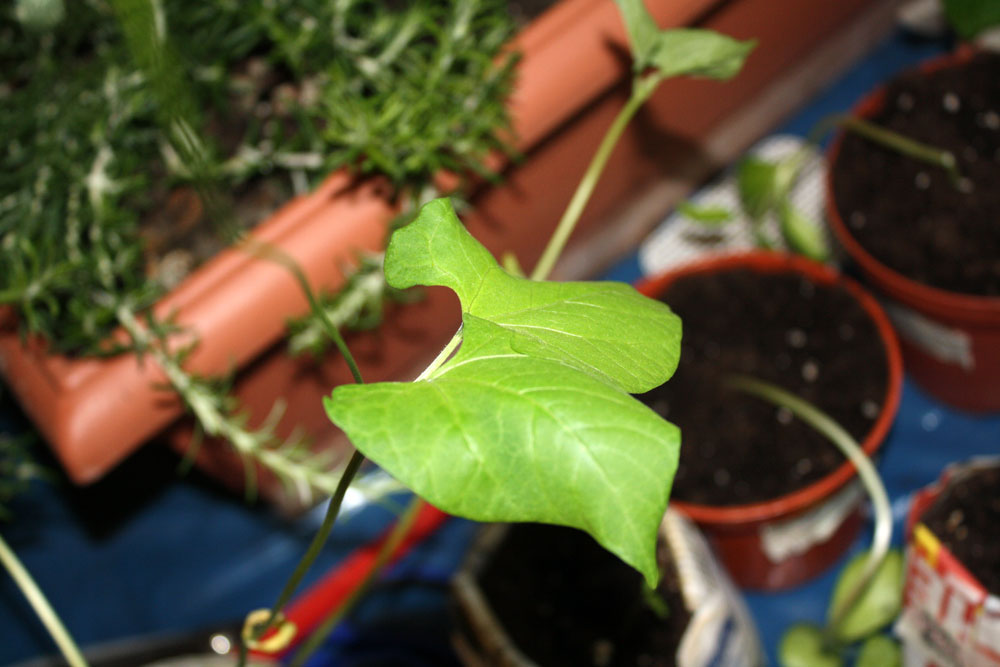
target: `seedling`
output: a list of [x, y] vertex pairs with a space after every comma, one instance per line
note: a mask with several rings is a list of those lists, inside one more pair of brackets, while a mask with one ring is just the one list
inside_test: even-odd
[[[872, 502], [875, 526], [872, 544], [868, 552], [860, 554], [849, 562], [840, 575], [829, 607], [826, 625], [822, 628], [809, 624], [798, 624], [789, 629], [782, 639], [779, 658], [784, 667], [840, 667], [852, 643], [864, 641], [856, 664], [860, 667], [872, 667], [877, 664], [890, 665], [899, 663], [899, 649], [892, 641], [877, 634], [897, 616], [901, 608], [903, 563], [901, 552], [889, 548], [892, 529], [892, 514], [886, 490], [874, 465], [854, 438], [834, 420], [811, 404], [777, 386], [753, 378], [738, 376], [729, 380], [732, 387], [787, 409], [832, 441], [855, 467], [862, 483]], [[887, 662], [862, 662], [870, 660], [881, 660], [890, 657]]]
[[[754, 156], [746, 157], [738, 166], [736, 176], [741, 208], [748, 219], [755, 244], [764, 249], [779, 249], [784, 244], [792, 251], [821, 262], [831, 259], [831, 251], [820, 226], [794, 205], [791, 195], [810, 157], [816, 149], [820, 137], [833, 127], [840, 127], [911, 158], [945, 170], [955, 187], [964, 190], [970, 187], [970, 182], [962, 177], [953, 154], [922, 143], [861, 118], [848, 115], [835, 115], [822, 120], [811, 133], [806, 146], [779, 160], [768, 160]], [[723, 207], [702, 207], [685, 201], [678, 208], [678, 212], [693, 221], [710, 228], [716, 228], [736, 220], [735, 213]], [[764, 223], [769, 220], [777, 221], [781, 239], [773, 238], [767, 231]]]
[[[614, 146], [632, 116], [665, 78], [684, 74], [725, 80], [737, 73], [753, 45], [698, 29], [659, 30], [640, 0], [619, 0], [634, 55], [633, 92], [606, 134], [530, 279], [521, 277], [517, 263], [507, 260], [507, 271], [461, 225], [448, 200], [438, 199], [424, 205], [414, 222], [392, 235], [385, 257], [386, 283], [401, 290], [415, 285], [447, 286], [457, 294], [462, 308], [462, 327], [427, 369], [412, 383], [353, 384], [337, 387], [325, 402], [327, 413], [359, 449], [353, 460], [368, 456], [421, 497], [450, 513], [481, 521], [536, 521], [580, 528], [643, 574], [650, 588], [660, 579], [655, 556], [657, 530], [665, 510], [679, 450], [679, 431], [629, 394], [646, 391], [666, 381], [677, 366], [681, 323], [666, 305], [642, 296], [630, 286], [616, 283], [554, 283], [545, 281], [582, 212]], [[251, 646], [274, 621], [310, 560], [306, 557], [284, 590], [266, 623], [247, 625]], [[331, 626], [326, 624], [292, 661], [299, 664]], [[340, 507], [335, 495], [320, 535], [327, 533]]]
[[[461, 225], [448, 200], [438, 198], [423, 206], [414, 222], [394, 234], [384, 257], [386, 283], [401, 290], [417, 284], [447, 286], [457, 293], [463, 310], [462, 327], [433, 363], [413, 382], [364, 385], [340, 334], [321, 311], [324, 325], [351, 365], [359, 384], [337, 387], [326, 402], [327, 412], [358, 447], [332, 496], [326, 520], [274, 608], [266, 614], [252, 613], [243, 631], [243, 648], [259, 645], [264, 631], [277, 624], [284, 640], [295, 632], [283, 619], [280, 611], [331, 530], [345, 492], [365, 456], [373, 459], [421, 496], [452, 513], [484, 521], [538, 521], [581, 528], [641, 573], [651, 588], [660, 579], [655, 557], [657, 529], [665, 511], [679, 447], [679, 431], [629, 394], [646, 391], [667, 380], [677, 365], [681, 323], [666, 305], [642, 296], [630, 286], [616, 283], [554, 283], [545, 281], [582, 212], [614, 146], [632, 116], [667, 77], [685, 75], [727, 80], [738, 72], [753, 45], [699, 29], [659, 30], [640, 0], [619, 0], [634, 55], [633, 92], [607, 133], [530, 279], [508, 274]], [[131, 308], [149, 301], [115, 296], [99, 303], [108, 321], [118, 321], [131, 331], [137, 350], [157, 350]], [[417, 159], [385, 160], [376, 141], [337, 154], [340, 159], [361, 160], [364, 166], [407, 167]], [[414, 110], [393, 97], [374, 127], [415, 126], [408, 119]], [[416, 501], [399, 522], [386, 554], [415, 515]], [[43, 299], [41, 306], [50, 326], [63, 313]], [[286, 43], [293, 67], [305, 63], [293, 39]], [[295, 665], [335, 622], [335, 618], [310, 639]], [[380, 62], [371, 62], [371, 86], [379, 83]], [[414, 13], [402, 34], [409, 35], [421, 21]], [[37, 291], [24, 289], [13, 300], [35, 298]], [[362, 110], [349, 108], [343, 122], [354, 121]], [[492, 79], [474, 90], [480, 92], [502, 85]], [[108, 205], [111, 191], [102, 191], [97, 208]], [[409, 172], [390, 173], [405, 185]], [[279, 17], [269, 27], [282, 35]], [[338, 96], [335, 107], [356, 98]], [[109, 279], [97, 291], [106, 293], [113, 281]], [[131, 8], [135, 4], [119, 0], [118, 7]], [[63, 276], [66, 288], [77, 288]]]

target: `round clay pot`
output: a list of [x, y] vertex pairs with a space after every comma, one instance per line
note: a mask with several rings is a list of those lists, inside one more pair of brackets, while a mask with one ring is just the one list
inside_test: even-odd
[[[861, 503], [863, 496], [857, 483], [850, 484], [856, 477], [855, 466], [845, 461], [840, 467], [812, 484], [786, 495], [763, 502], [729, 506], [711, 506], [671, 500], [671, 507], [693, 519], [706, 533], [735, 582], [743, 587], [761, 590], [778, 590], [792, 587], [817, 575], [834, 563], [850, 546], [862, 526]], [[887, 317], [875, 299], [850, 280], [829, 267], [798, 256], [759, 251], [743, 253], [713, 257], [642, 281], [637, 287], [643, 294], [654, 298], [663, 293], [674, 281], [692, 275], [741, 268], [763, 273], [792, 272], [805, 276], [817, 284], [842, 286], [852, 295], [874, 323], [885, 349], [887, 366], [887, 388], [882, 408], [861, 448], [872, 457], [881, 445], [894, 419], [901, 395], [902, 365], [898, 342]], [[772, 546], [778, 538], [789, 546], [778, 556]]]
[[[977, 296], [948, 291], [919, 283], [888, 267], [869, 253], [854, 237], [842, 218], [833, 195], [832, 174], [844, 136], [842, 131], [832, 141], [828, 155], [826, 212], [834, 235], [868, 282], [877, 290], [900, 337], [907, 370], [926, 391], [943, 402], [961, 409], [976, 412], [1000, 412], [1000, 297]], [[885, 89], [878, 88], [862, 99], [852, 113], [867, 118], [878, 112], [885, 103]], [[924, 64], [921, 69], [928, 72], [961, 65], [971, 57], [972, 51], [963, 50]]]

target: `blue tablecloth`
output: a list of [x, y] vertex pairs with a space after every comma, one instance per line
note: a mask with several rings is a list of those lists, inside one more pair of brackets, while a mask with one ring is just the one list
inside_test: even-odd
[[[291, 522], [260, 506], [249, 506], [194, 475], [177, 478], [173, 456], [154, 447], [144, 450], [102, 484], [87, 490], [74, 489], [62, 479], [36, 484], [13, 505], [14, 518], [0, 529], [37, 579], [75, 637], [83, 645], [131, 636], [237, 624], [249, 609], [270, 605], [319, 524], [316, 513]], [[355, 665], [377, 657], [381, 664], [446, 665], [453, 662], [447, 647], [448, 618], [445, 585], [477, 526], [455, 518], [401, 562], [326, 646], [316, 662]], [[898, 520], [903, 519], [911, 492], [935, 479], [946, 463], [979, 454], [1000, 452], [1000, 417], [964, 416], [939, 404], [907, 380], [896, 425], [886, 443], [880, 464]], [[866, 90], [898, 69], [941, 51], [944, 45], [895, 34], [777, 131], [803, 135], [825, 114], [849, 108]], [[772, 661], [780, 632], [794, 621], [822, 621], [834, 576], [833, 571], [801, 588], [781, 594], [751, 594], [747, 596]], [[0, 664], [53, 652], [50, 641], [9, 579], [0, 576]], [[314, 581], [353, 546], [371, 539], [383, 529], [392, 513], [372, 506], [342, 521], [306, 583]], [[0, 431], [27, 429], [8, 395], [0, 393]], [[629, 281], [639, 277], [638, 263], [633, 256], [616, 267], [607, 277]], [[860, 538], [854, 550], [861, 549], [867, 538]]]

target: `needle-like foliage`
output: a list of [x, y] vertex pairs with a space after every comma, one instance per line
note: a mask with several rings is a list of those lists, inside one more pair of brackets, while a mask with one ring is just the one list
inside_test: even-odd
[[[179, 190], [222, 193], [222, 206], [232, 210], [241, 193], [252, 192], [266, 176], [274, 184], [271, 206], [340, 166], [387, 175], [396, 186], [421, 191], [439, 169], [483, 173], [482, 158], [502, 145], [507, 118], [503, 100], [510, 87], [512, 59], [499, 56], [514, 27], [500, 0], [453, 3], [425, 0], [397, 5], [369, 0], [251, 0], [244, 2], [185, 3], [178, 0], [117, 0], [111, 3], [69, 2], [54, 25], [27, 22], [13, 3], [0, 9], [0, 132], [8, 144], [0, 156], [0, 302], [15, 305], [24, 331], [44, 336], [58, 352], [98, 354], [110, 329], [117, 325], [114, 306], [126, 302], [142, 309], [163, 292], [166, 281], [152, 255], [156, 231], [145, 226]], [[234, 228], [219, 224], [218, 202], [201, 202], [228, 242]], [[114, 295], [108, 305], [95, 304], [94, 293]]]

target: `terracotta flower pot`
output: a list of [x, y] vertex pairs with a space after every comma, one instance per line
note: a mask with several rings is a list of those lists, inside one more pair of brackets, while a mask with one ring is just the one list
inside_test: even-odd
[[[938, 522], [944, 514], [946, 528], [955, 519], [951, 532], [965, 530], [968, 534], [971, 518], [963, 515], [968, 502], [956, 501], [953, 494], [975, 474], [992, 473], [995, 480], [1000, 469], [1000, 459], [991, 457], [948, 466], [939, 481], [915, 493], [907, 521], [906, 567], [903, 610], [895, 631], [903, 638], [907, 667], [929, 667], [933, 665], [973, 665], [984, 667], [1000, 665], [1000, 595], [995, 589], [991, 592], [946, 545], [955, 535], [936, 534], [929, 526], [931, 510], [938, 509]], [[985, 498], [981, 482], [971, 494], [977, 505], [996, 500], [995, 492], [992, 499]], [[995, 525], [981, 535], [968, 537], [997, 543]]]
[[[828, 154], [827, 199], [826, 204], [827, 216], [836, 238], [864, 276], [885, 299], [886, 309], [899, 334], [907, 370], [928, 393], [957, 408], [978, 412], [1000, 412], [1000, 297], [978, 296], [949, 291], [918, 282], [887, 266], [859, 243], [844, 220], [834, 196], [833, 173], [845, 134], [840, 133], [831, 144]], [[869, 117], [879, 112], [885, 105], [885, 90], [880, 87], [861, 100], [853, 111], [856, 116]], [[969, 60], [972, 51], [963, 51], [926, 63], [921, 69], [926, 72], [956, 67]], [[937, 260], [947, 262], [949, 258], [942, 256]]]
[[[857, 476], [854, 466], [846, 462], [826, 476], [796, 491], [766, 501], [740, 505], [715, 506], [671, 500], [671, 507], [691, 518], [703, 529], [736, 583], [745, 587], [764, 590], [788, 588], [815, 576], [834, 563], [851, 544], [861, 526], [861, 502], [864, 496], [852, 481]], [[901, 395], [902, 365], [898, 343], [886, 316], [876, 301], [855, 283], [826, 266], [798, 256], [754, 251], [709, 258], [644, 281], [637, 288], [646, 295], [656, 297], [664, 293], [671, 284], [685, 277], [731, 269], [743, 268], [762, 273], [798, 273], [816, 284], [842, 287], [850, 293], [875, 325], [885, 351], [887, 370], [886, 392], [878, 415], [861, 445], [869, 457], [875, 454], [886, 436], [895, 416]]]
[[484, 527], [451, 584], [457, 623], [453, 643], [462, 662], [469, 667], [533, 667], [537, 665], [675, 664], [681, 667], [705, 667], [720, 664], [736, 667], [764, 664], [760, 641], [744, 603], [693, 524], [669, 509], [661, 526], [658, 553], [663, 574], [658, 591], [665, 612], [657, 613], [643, 594], [644, 583], [640, 575], [578, 530], [535, 524], [497, 524]]
[[[732, 83], [679, 80], [666, 84], [624, 136], [582, 220], [572, 253], [589, 246], [587, 271], [595, 271], [657, 220], [670, 201], [663, 194], [665, 179], [680, 180], [691, 184], [713, 167], [694, 147], [708, 136], [723, 147], [717, 158], [731, 158], [785, 111], [767, 91], [819, 42], [888, 0], [855, 0], [811, 6], [792, 0], [657, 0], [646, 3], [662, 26], [698, 25], [761, 41], [743, 73]], [[627, 97], [628, 66], [624, 30], [614, 4], [608, 0], [562, 0], [524, 29], [512, 45], [522, 53], [511, 106], [518, 146], [527, 159], [507, 170], [505, 185], [473, 192], [475, 211], [465, 222], [492, 252], [514, 251], [524, 266], [532, 266], [606, 128]], [[200, 342], [188, 362], [188, 369], [208, 376], [242, 370], [234, 391], [253, 416], [251, 424], [262, 421], [278, 396], [289, 405], [277, 432], [281, 434], [299, 426], [316, 437], [319, 446], [349, 451], [323, 413], [319, 397], [350, 378], [342, 361], [334, 355], [321, 364], [286, 357], [281, 341], [287, 319], [304, 313], [306, 301], [286, 269], [230, 248], [202, 267], [156, 306], [158, 315], [170, 314]], [[27, 413], [35, 421], [73, 479], [82, 484], [94, 481], [140, 444], [175, 423], [169, 438], [180, 448], [186, 448], [191, 425], [177, 421], [184, 411], [178, 398], [160, 389], [165, 378], [155, 364], [128, 355], [108, 360], [51, 357], [37, 341], [22, 342], [10, 320], [0, 323], [0, 369]], [[335, 289], [344, 279], [338, 267], [351, 262], [358, 251], [378, 249], [394, 211], [377, 182], [357, 183], [344, 174], [334, 174], [317, 192], [291, 202], [253, 233], [282, 249], [301, 264], [315, 290]], [[399, 309], [379, 331], [353, 336], [350, 341], [368, 381], [404, 377], [429, 360], [458, 324], [458, 310], [450, 295], [431, 290], [423, 303]], [[242, 462], [225, 447], [208, 441], [200, 450], [199, 464], [242, 486]], [[621, 238], [610, 244], [600, 223], [639, 198], [645, 203]], [[766, 96], [766, 110], [729, 127], [744, 103]], [[572, 264], [561, 275], [580, 276]], [[271, 486], [262, 478], [265, 495]]]

